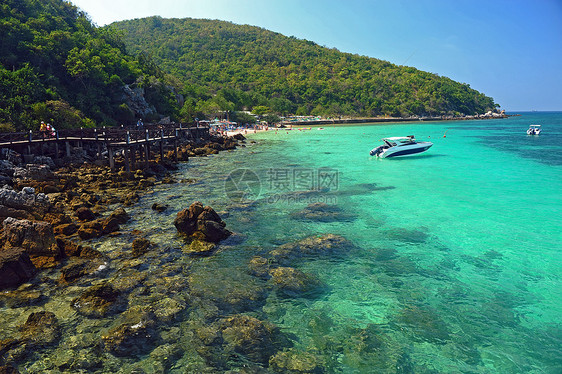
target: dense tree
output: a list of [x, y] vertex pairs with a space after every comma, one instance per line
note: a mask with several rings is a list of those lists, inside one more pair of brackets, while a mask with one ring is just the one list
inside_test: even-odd
[[345, 53], [319, 46], [313, 42], [285, 36], [256, 27], [220, 21], [189, 19], [166, 19], [153, 17], [116, 23], [112, 26], [123, 31], [125, 45], [132, 53], [147, 53], [166, 72], [175, 76], [187, 88], [181, 93], [198, 101], [221, 95], [238, 110], [250, 110], [258, 106], [266, 106], [278, 114], [306, 114], [370, 116], [389, 115], [393, 116], [483, 113], [496, 107], [493, 99], [473, 90], [468, 86], [434, 74], [372, 58]]
[[203, 116], [229, 118], [237, 116], [236, 112], [251, 111], [258, 114], [296, 115], [361, 116], [391, 115], [395, 116], [481, 113], [497, 107], [493, 100], [465, 85], [437, 75], [363, 56], [348, 54], [316, 45], [312, 42], [284, 36], [260, 28], [210, 20], [148, 18], [122, 22], [103, 28], [95, 27], [85, 14], [68, 2], [61, 0], [5, 0], [0, 3], [0, 129], [35, 129], [40, 120], [51, 121], [58, 128], [79, 126], [110, 125], [134, 122], [139, 115], [138, 100], [133, 104], [130, 94], [143, 96], [148, 120], [169, 116], [175, 119], [190, 121]]
[[40, 120], [53, 121], [58, 128], [72, 126], [91, 126], [95, 123], [112, 125], [122, 121], [133, 121], [136, 113], [128, 106], [123, 89], [125, 84], [144, 89], [148, 103], [158, 112], [167, 115], [175, 115], [178, 111], [176, 96], [165, 80], [164, 74], [147, 55], [141, 54], [137, 57], [127, 54], [120, 32], [113, 28], [98, 28], [92, 25], [86, 15], [68, 2], [61, 0], [3, 0], [0, 5], [0, 123], [8, 124], [18, 130], [36, 128]]

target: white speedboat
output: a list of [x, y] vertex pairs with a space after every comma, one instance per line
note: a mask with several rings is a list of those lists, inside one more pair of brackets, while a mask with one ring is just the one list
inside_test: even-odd
[[384, 144], [370, 151], [370, 156], [376, 156], [380, 158], [396, 157], [401, 156], [411, 155], [423, 152], [429, 149], [434, 144], [430, 142], [417, 142], [413, 136], [409, 136], [405, 137], [395, 137], [383, 138], [382, 140]]
[[527, 134], [530, 135], [539, 135], [541, 131], [541, 125], [530, 125], [529, 129], [527, 130]]

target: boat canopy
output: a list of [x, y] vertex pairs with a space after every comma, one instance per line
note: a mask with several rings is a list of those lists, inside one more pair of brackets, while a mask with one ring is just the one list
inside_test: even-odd
[[534, 124], [529, 126], [532, 128], [533, 127], [541, 127], [541, 125], [536, 125]]
[[415, 140], [413, 136], [409, 136], [407, 137], [393, 137], [383, 138], [382, 140], [387, 143], [392, 143], [396, 144], [400, 143], [404, 144], [405, 143], [415, 143]]

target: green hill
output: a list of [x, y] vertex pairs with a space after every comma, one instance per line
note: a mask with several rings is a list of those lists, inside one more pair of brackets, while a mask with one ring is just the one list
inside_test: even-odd
[[[147, 117], [158, 118], [160, 114], [172, 115], [178, 111], [176, 97], [166, 83], [162, 72], [143, 55], [136, 57], [128, 55], [119, 35], [109, 28], [98, 28], [92, 25], [87, 16], [72, 5], [62, 0], [2, 0], [0, 8], [0, 130], [38, 129], [40, 120], [49, 121], [56, 127], [92, 126], [96, 124], [114, 124], [134, 121], [136, 116], [143, 114]], [[124, 91], [127, 84], [129, 95]]]
[[184, 117], [192, 117], [204, 112], [249, 109], [259, 105], [268, 107], [280, 114], [294, 113], [303, 114], [373, 116], [386, 114], [394, 116], [483, 113], [498, 107], [492, 99], [464, 84], [434, 74], [372, 58], [346, 53], [320, 46], [310, 41], [289, 37], [260, 28], [221, 21], [193, 19], [164, 19], [157, 16], [114, 23], [113, 27], [124, 31], [124, 41], [130, 53], [146, 52], [166, 72], [177, 78], [182, 87], [182, 93], [186, 99], [181, 112]]

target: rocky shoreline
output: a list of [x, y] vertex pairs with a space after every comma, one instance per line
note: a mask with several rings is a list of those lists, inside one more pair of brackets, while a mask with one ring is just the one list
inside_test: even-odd
[[[35, 157], [32, 163], [25, 164], [22, 156], [11, 150], [2, 149], [0, 164], [0, 178], [3, 186], [0, 190], [0, 218], [2, 222], [0, 257], [0, 307], [17, 308], [44, 304], [48, 296], [42, 292], [50, 286], [56, 287], [56, 292], [75, 286], [76, 281], [104, 271], [107, 266], [107, 256], [88, 245], [90, 240], [108, 236], [128, 236], [132, 239], [131, 256], [138, 258], [148, 251], [151, 243], [138, 232], [123, 232], [120, 227], [131, 218], [125, 209], [135, 204], [146, 190], [155, 185], [177, 183], [169, 174], [177, 168], [171, 151], [163, 160], [151, 160], [148, 166], [133, 173], [109, 171], [109, 167], [82, 161], [57, 167], [49, 157]], [[52, 311], [30, 313], [27, 321], [20, 327], [21, 333], [12, 338], [0, 339], [0, 372], [18, 372], [14, 368], [39, 347], [52, 345], [57, 340], [60, 322]], [[109, 284], [91, 286], [79, 297], [72, 301], [73, 308], [81, 315], [97, 318], [119, 311], [120, 291]], [[186, 161], [191, 157], [201, 157], [236, 148], [244, 139], [243, 135], [232, 138], [213, 137], [205, 144], [185, 144], [178, 149], [178, 161]], [[227, 231], [221, 233], [211, 220], [204, 220], [203, 231], [211, 234], [199, 238], [197, 242], [218, 241], [228, 236]], [[120, 354], [127, 342], [115, 343], [116, 336], [103, 337], [108, 350]], [[122, 328], [112, 332], [124, 340], [132, 332]], [[205, 213], [212, 219], [219, 217], [212, 208], [204, 207]], [[154, 204], [153, 209], [162, 212], [167, 206]], [[48, 284], [53, 274], [57, 274], [56, 284]]]
[[281, 126], [309, 126], [324, 125], [347, 124], [376, 123], [388, 123], [411, 122], [424, 122], [447, 121], [480, 120], [499, 119], [507, 118], [515, 115], [509, 115], [505, 113], [505, 109], [500, 111], [490, 111], [484, 114], [464, 115], [419, 116], [403, 117], [362, 117], [319, 119], [303, 121], [285, 121], [281, 122]]
[[[165, 237], [159, 243], [148, 233], [129, 224], [136, 219], [129, 214], [145, 193], [158, 185], [179, 183], [172, 174], [178, 167], [170, 153], [164, 160], [151, 160], [146, 168], [131, 173], [110, 171], [108, 167], [92, 163], [69, 164], [57, 168], [49, 158], [38, 158], [31, 164], [22, 164], [20, 155], [3, 150], [0, 175], [5, 184], [0, 190], [0, 215], [3, 221], [0, 255], [0, 311], [5, 329], [0, 336], [0, 373], [43, 372], [69, 373], [80, 372], [112, 373], [117, 372], [156, 373], [174, 372], [239, 373], [324, 373], [328, 368], [324, 357], [317, 352], [295, 349], [290, 337], [268, 321], [262, 309], [271, 293], [283, 298], [313, 298], [322, 294], [325, 286], [314, 276], [292, 267], [304, 261], [347, 254], [355, 248], [347, 239], [333, 234], [316, 235], [270, 248], [260, 249], [241, 262], [239, 270], [208, 268], [200, 264], [202, 259], [234, 247], [244, 239], [243, 235], [231, 232], [215, 209], [196, 201], [174, 214], [175, 238]], [[244, 146], [245, 138], [239, 135], [234, 138], [214, 138], [205, 144], [186, 144], [178, 152], [179, 159], [185, 161], [191, 157], [204, 156]], [[326, 220], [326, 215], [340, 214], [322, 206], [311, 206], [294, 219]], [[155, 215], [170, 214], [166, 202], [155, 202], [151, 207]], [[360, 328], [355, 334], [367, 333]]]

